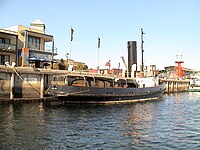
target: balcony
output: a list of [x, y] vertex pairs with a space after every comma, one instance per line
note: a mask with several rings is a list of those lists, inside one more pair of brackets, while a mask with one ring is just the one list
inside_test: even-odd
[[[49, 45], [49, 43], [47, 44], [37, 44], [28, 42], [27, 44], [27, 48], [30, 48], [30, 50], [40, 51], [52, 53], [52, 45]], [[57, 55], [57, 49], [55, 46], [54, 49], [53, 53], [56, 55]]]
[[12, 52], [13, 53], [14, 52], [15, 54], [16, 50], [16, 45], [12, 44], [10, 44], [0, 43], [0, 50], [3, 51], [8, 52]]

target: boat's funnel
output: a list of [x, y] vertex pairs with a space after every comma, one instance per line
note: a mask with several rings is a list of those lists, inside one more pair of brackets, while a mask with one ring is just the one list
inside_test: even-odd
[[135, 74], [137, 70], [137, 45], [136, 41], [129, 41], [127, 42], [128, 54], [128, 69], [129, 77], [131, 76], [135, 76]]

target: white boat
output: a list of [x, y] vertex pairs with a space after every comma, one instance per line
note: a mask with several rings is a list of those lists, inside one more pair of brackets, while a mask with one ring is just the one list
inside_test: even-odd
[[192, 76], [190, 80], [190, 85], [188, 91], [191, 92], [200, 92], [200, 76]]

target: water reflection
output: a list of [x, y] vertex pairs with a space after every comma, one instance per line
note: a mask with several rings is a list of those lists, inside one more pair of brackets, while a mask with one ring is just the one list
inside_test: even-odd
[[146, 102], [144, 103], [137, 104], [132, 107], [129, 108], [126, 120], [124, 122], [123, 126], [126, 130], [125, 135], [126, 137], [132, 139], [129, 144], [129, 146], [134, 146], [135, 148], [135, 145], [143, 143], [144, 140], [148, 141], [152, 140], [152, 136], [146, 133], [151, 132], [152, 132], [152, 128], [153, 130], [156, 123], [155, 120], [156, 120], [157, 106], [154, 104], [157, 102]]
[[[192, 111], [196, 110], [196, 105], [194, 105], [192, 100], [200, 100], [196, 97], [191, 96], [191, 94], [185, 93], [173, 94], [167, 95], [163, 101], [159, 101], [153, 102], [148, 103], [138, 104], [133, 107], [129, 108], [127, 116], [123, 126], [126, 129], [125, 136], [131, 139], [129, 146], [133, 148], [140, 147], [140, 146], [148, 148], [156, 148], [156, 145], [163, 149], [170, 148], [178, 148], [183, 147], [181, 148], [189, 147], [189, 148], [193, 147], [193, 143], [200, 144], [196, 141], [199, 139], [199, 132], [200, 124], [199, 114]], [[190, 138], [194, 138], [194, 142], [192, 139]], [[200, 106], [198, 104], [198, 109]], [[200, 145], [196, 145], [194, 147], [198, 146]]]
[[[13, 129], [13, 107], [11, 105], [5, 108], [2, 108], [2, 110], [1, 112], [0, 110], [0, 116], [2, 116], [0, 130], [1, 132], [0, 133], [1, 137], [5, 139], [6, 140], [11, 140], [12, 138], [13, 136], [14, 138], [14, 133], [12, 129]], [[3, 112], [4, 112], [6, 113], [2, 113], [3, 110]]]
[[157, 101], [127, 104], [107, 105], [55, 105], [44, 103], [21, 104], [13, 105], [0, 105], [0, 136], [2, 137], [0, 140], [0, 149], [200, 149], [200, 116], [199, 112], [200, 106], [200, 94], [186, 93], [177, 93], [177, 94], [164, 95], [163, 99]]
[[6, 107], [4, 106], [0, 106], [1, 112], [0, 110], [1, 115], [0, 113], [1, 119], [0, 117], [1, 122], [0, 131], [1, 131], [0, 136], [1, 134], [2, 139], [6, 140], [4, 144], [0, 147], [2, 149], [7, 149], [7, 147], [16, 148], [24, 147], [31, 145], [35, 145], [34, 141], [38, 137], [42, 136], [45, 130], [44, 125], [45, 127], [44, 114], [44, 110], [41, 103], [30, 104], [24, 104], [10, 105]]
[[200, 92], [189, 92], [188, 94], [189, 100], [196, 100], [200, 101]]

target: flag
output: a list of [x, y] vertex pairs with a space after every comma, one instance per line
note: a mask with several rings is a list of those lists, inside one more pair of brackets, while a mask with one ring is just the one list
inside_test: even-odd
[[100, 38], [98, 36], [98, 48], [100, 48]]
[[73, 41], [73, 35], [74, 31], [72, 27], [71, 29], [71, 41]]

